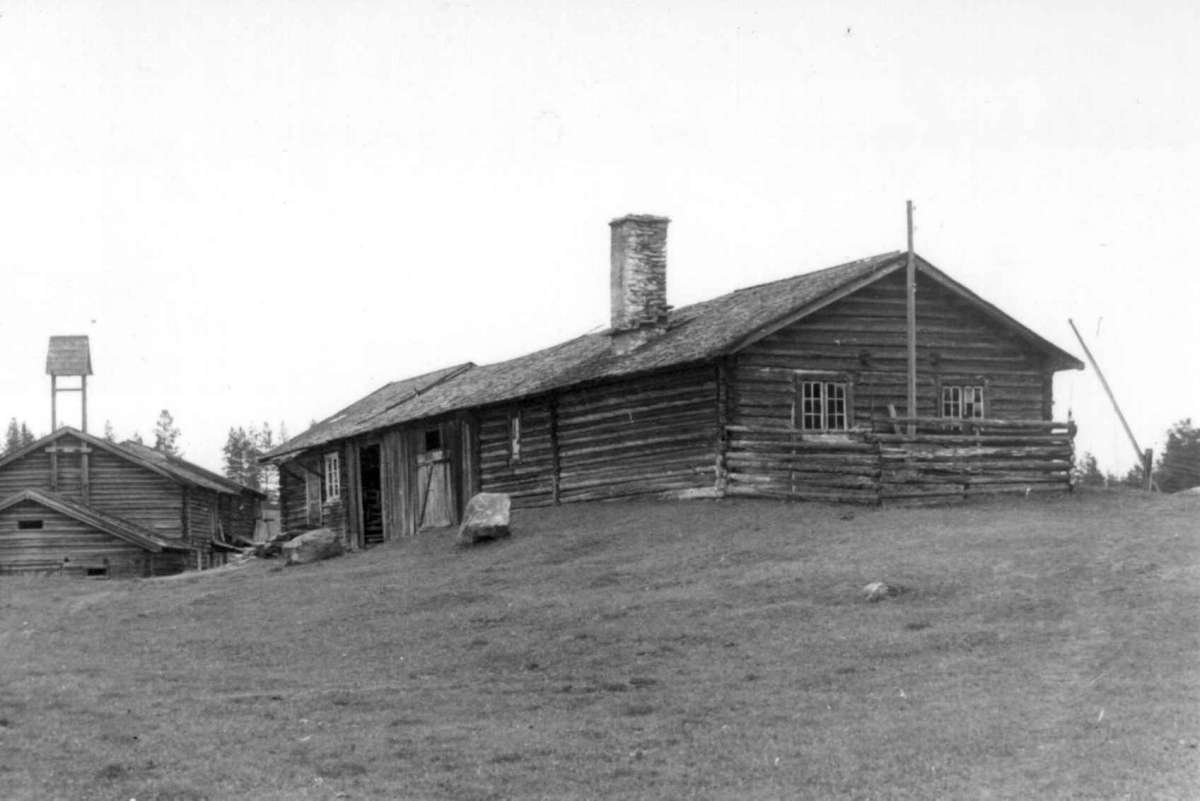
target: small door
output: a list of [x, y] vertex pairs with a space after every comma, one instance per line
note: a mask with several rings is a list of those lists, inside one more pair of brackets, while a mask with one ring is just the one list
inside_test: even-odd
[[443, 447], [442, 428], [434, 427], [424, 431], [421, 442], [422, 451], [417, 454], [418, 477], [418, 529], [422, 529], [451, 526], [454, 522], [453, 486], [451, 482], [451, 459], [449, 449]]

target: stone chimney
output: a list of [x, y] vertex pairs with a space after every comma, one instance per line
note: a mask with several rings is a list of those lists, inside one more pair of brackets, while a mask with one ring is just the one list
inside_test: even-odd
[[619, 354], [630, 352], [666, 330], [669, 308], [666, 302], [666, 236], [669, 218], [647, 215], [628, 215], [611, 221], [611, 325], [614, 351]]

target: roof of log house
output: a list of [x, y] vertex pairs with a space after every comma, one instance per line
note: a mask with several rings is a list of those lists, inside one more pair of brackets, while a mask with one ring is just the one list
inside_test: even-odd
[[190, 550], [191, 546], [159, 536], [145, 528], [122, 518], [99, 511], [60, 494], [44, 490], [26, 489], [0, 500], [0, 511], [22, 502], [28, 501], [60, 513], [150, 551], [157, 552], [164, 550]]
[[[586, 334], [567, 342], [504, 362], [481, 366], [468, 363], [387, 385], [267, 453], [263, 459], [274, 459], [355, 435], [448, 412], [509, 401], [596, 380], [635, 375], [709, 360], [734, 352], [886, 276], [905, 269], [906, 253], [895, 251], [820, 270], [737, 290], [716, 298], [671, 310], [665, 332], [628, 354], [614, 353], [609, 330]], [[916, 269], [1045, 355], [1051, 369], [1083, 369], [1083, 363], [957, 282], [918, 255]]]

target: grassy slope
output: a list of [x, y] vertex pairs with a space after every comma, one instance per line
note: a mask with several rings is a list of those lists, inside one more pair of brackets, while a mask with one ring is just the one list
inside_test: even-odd
[[[271, 562], [204, 576], [123, 583], [0, 579], [0, 788], [5, 799], [570, 798], [1191, 798], [1200, 793], [1200, 620], [1200, 498], [1092, 495], [941, 509], [875, 510], [743, 501], [585, 505], [518, 514], [512, 541], [468, 551], [455, 550], [445, 532], [308, 567], [277, 570]], [[877, 577], [913, 588], [895, 601], [872, 605], [858, 600], [860, 586]]]

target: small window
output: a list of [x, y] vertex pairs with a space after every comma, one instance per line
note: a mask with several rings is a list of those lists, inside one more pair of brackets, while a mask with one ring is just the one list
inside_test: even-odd
[[336, 502], [340, 497], [340, 456], [338, 452], [326, 453], [324, 459], [324, 491], [324, 499], [326, 503]]
[[800, 381], [799, 415], [793, 414], [793, 425], [805, 431], [842, 431], [848, 428], [847, 384], [843, 382], [815, 381]]
[[424, 451], [428, 453], [432, 451], [440, 450], [442, 446], [441, 433], [440, 428], [427, 429], [424, 433]]
[[942, 416], [949, 418], [957, 418], [961, 417], [962, 405], [962, 388], [958, 386], [944, 386], [942, 389]]
[[39, 530], [44, 528], [44, 520], [19, 520], [17, 526], [18, 530]]
[[516, 462], [520, 461], [521, 455], [521, 421], [520, 410], [512, 412], [509, 417], [509, 452], [510, 462]]
[[960, 419], [981, 419], [985, 417], [984, 408], [983, 385], [953, 385], [942, 387], [941, 409], [942, 417]]
[[86, 577], [106, 577], [108, 574], [108, 566], [102, 567], [89, 567], [85, 569]]

